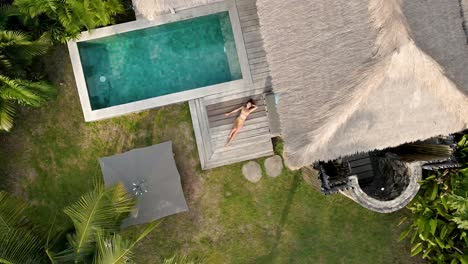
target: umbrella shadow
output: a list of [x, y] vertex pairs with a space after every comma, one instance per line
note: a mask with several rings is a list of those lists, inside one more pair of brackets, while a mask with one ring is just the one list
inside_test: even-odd
[[280, 219], [276, 229], [272, 245], [269, 253], [265, 255], [261, 256], [256, 259], [251, 263], [272, 263], [278, 253], [278, 247], [282, 237], [283, 229], [290, 212], [293, 200], [300, 182], [300, 177], [298, 172], [294, 176], [293, 180], [289, 189], [286, 203], [282, 211]]

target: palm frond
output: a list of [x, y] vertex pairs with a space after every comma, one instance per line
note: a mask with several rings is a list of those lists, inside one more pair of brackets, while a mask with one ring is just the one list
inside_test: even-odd
[[10, 131], [13, 126], [15, 113], [16, 113], [15, 109], [14, 104], [12, 101], [4, 100], [0, 100], [0, 130], [9, 131]]
[[96, 186], [94, 190], [82, 196], [79, 201], [64, 209], [65, 214], [69, 216], [73, 223], [75, 228], [75, 233], [69, 237], [69, 242], [73, 248], [73, 253], [77, 259], [82, 258], [92, 252], [96, 236], [96, 230], [101, 230], [106, 233], [118, 231], [120, 226], [120, 220], [123, 216], [123, 214], [127, 214], [131, 212], [135, 203], [133, 199], [125, 190], [123, 184], [118, 184], [111, 188], [107, 188], [101, 185]]
[[31, 231], [23, 229], [13, 229], [9, 231], [4, 233], [0, 233], [0, 263], [17, 264], [30, 264], [43, 263], [44, 257], [43, 245], [43, 241], [34, 235]]
[[9, 58], [5, 55], [4, 54], [0, 54], [0, 69], [4, 71], [10, 70], [12, 67], [12, 63]]
[[28, 81], [20, 79], [16, 81], [22, 86], [26, 88], [30, 91], [39, 96], [43, 99], [45, 100], [50, 98], [56, 95], [56, 91], [57, 92], [55, 87], [49, 83], [42, 81]]
[[34, 18], [42, 14], [46, 14], [49, 15], [53, 13], [53, 12], [57, 7], [60, 3], [58, 3], [62, 1], [52, 0], [15, 0], [14, 3], [15, 7], [17, 7], [19, 11], [23, 16], [27, 16], [33, 18]]
[[26, 33], [21, 31], [1, 30], [0, 33], [0, 48], [4, 48], [4, 47], [16, 45], [21, 44], [28, 44], [30, 41], [30, 37]]
[[8, 59], [10, 64], [15, 64], [29, 65], [34, 57], [45, 54], [48, 50], [51, 44], [46, 35], [41, 36], [38, 40], [32, 41], [29, 35], [23, 32], [19, 31], [12, 31], [0, 30], [0, 54], [6, 58], [4, 59]]
[[21, 83], [21, 81], [9, 78], [3, 75], [0, 75], [0, 99], [14, 101], [22, 105], [39, 106], [45, 99], [38, 94], [33, 91], [35, 90], [28, 89], [28, 86], [24, 86], [25, 82]]
[[0, 263], [9, 263], [13, 264], [28, 263], [40, 263], [44, 260], [43, 247], [43, 241], [34, 234], [31, 230], [31, 228], [27, 223], [24, 213], [27, 205], [21, 200], [16, 198], [5, 192], [0, 192]]
[[189, 259], [187, 256], [182, 255], [175, 255], [169, 258], [164, 259], [163, 264], [193, 264], [202, 263], [200, 262]]
[[130, 262], [133, 258], [133, 250], [136, 245], [140, 241], [159, 225], [160, 222], [153, 222], [139, 235], [137, 239], [132, 242], [124, 239], [118, 234], [109, 235], [107, 236], [102, 233], [97, 233], [96, 242], [97, 240], [97, 254], [96, 252], [94, 263], [99, 264], [103, 263], [110, 264], [125, 264]]
[[[11, 231], [20, 226], [24, 223], [24, 218], [23, 213], [26, 208], [26, 204], [22, 201], [16, 198], [5, 192], [0, 192], [0, 234], [6, 233]], [[1, 124], [1, 118], [0, 121]]]

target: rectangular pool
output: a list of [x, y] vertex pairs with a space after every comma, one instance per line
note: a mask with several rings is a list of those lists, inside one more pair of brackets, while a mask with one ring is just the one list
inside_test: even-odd
[[88, 93], [91, 110], [97, 110], [161, 96], [242, 79], [242, 74], [229, 15], [227, 11], [146, 28], [95, 39], [77, 42], [81, 65]]

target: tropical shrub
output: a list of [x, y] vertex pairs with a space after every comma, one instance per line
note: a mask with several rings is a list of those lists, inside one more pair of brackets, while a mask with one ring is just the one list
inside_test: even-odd
[[49, 33], [53, 40], [63, 43], [71, 39], [75, 39], [82, 30], [90, 30], [102, 26], [108, 25], [114, 22], [115, 15], [123, 13], [124, 10], [120, 0], [15, 0], [14, 5], [17, 9], [20, 16], [24, 24], [32, 29], [36, 35], [42, 35], [45, 31]]
[[412, 221], [402, 233], [400, 239], [402, 240], [409, 237], [412, 246], [411, 253], [412, 256], [421, 254], [423, 258], [428, 260], [432, 263], [468, 263], [468, 168], [467, 164], [468, 158], [468, 135], [464, 135], [457, 145], [457, 152], [458, 160], [463, 164], [463, 168], [458, 170], [446, 170], [433, 173], [420, 182], [421, 188], [417, 196], [408, 207], [412, 214]]
[[13, 126], [13, 122], [16, 111], [17, 105], [21, 105], [37, 107], [44, 103], [54, 92], [54, 88], [49, 84], [30, 75], [30, 66], [35, 58], [46, 53], [49, 46], [46, 36], [33, 41], [28, 34], [20, 31], [16, 31], [2, 30], [0, 27], [0, 130], [9, 131]]

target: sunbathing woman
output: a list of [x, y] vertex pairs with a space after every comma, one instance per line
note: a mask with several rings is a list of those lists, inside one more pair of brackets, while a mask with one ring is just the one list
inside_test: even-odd
[[232, 141], [236, 136], [244, 125], [245, 122], [248, 116], [254, 111], [258, 108], [254, 103], [253, 100], [249, 100], [246, 104], [245, 106], [242, 106], [230, 112], [226, 113], [225, 112], [225, 116], [228, 116], [236, 112], [241, 111], [240, 115], [237, 118], [234, 122], [233, 127], [228, 137], [228, 141], [225, 146], [227, 147]]

